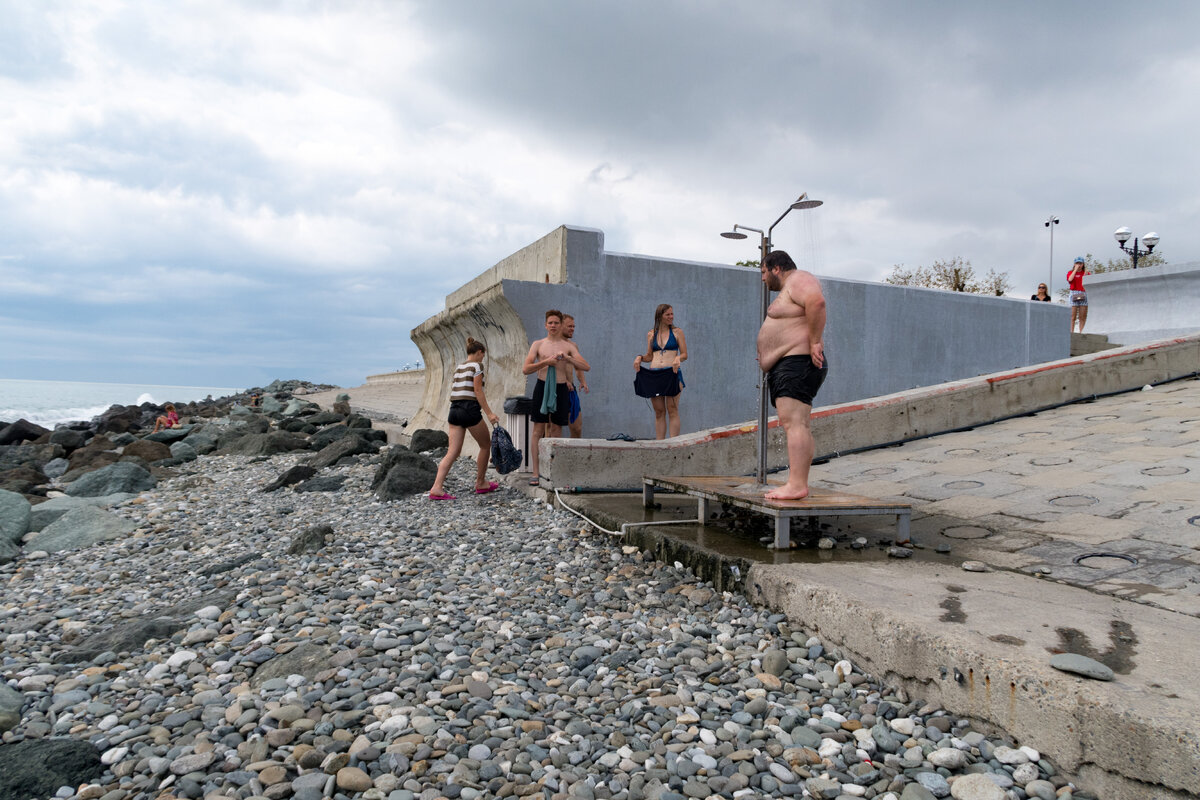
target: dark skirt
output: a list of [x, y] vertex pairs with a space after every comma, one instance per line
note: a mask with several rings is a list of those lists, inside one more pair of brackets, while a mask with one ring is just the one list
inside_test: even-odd
[[653, 369], [642, 367], [636, 374], [634, 383], [635, 393], [638, 397], [650, 398], [662, 396], [671, 397], [679, 395], [683, 384], [682, 373], [677, 373], [672, 368]]
[[470, 428], [482, 421], [482, 412], [480, 404], [474, 399], [458, 399], [451, 402], [448, 418], [449, 424], [465, 428]]

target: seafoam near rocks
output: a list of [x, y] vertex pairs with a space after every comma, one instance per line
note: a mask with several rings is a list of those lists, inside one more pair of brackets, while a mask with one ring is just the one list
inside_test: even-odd
[[[339, 490], [299, 493], [291, 486], [260, 490], [313, 456], [311, 451], [274, 456], [210, 455], [174, 467], [176, 475], [110, 509], [131, 531], [96, 545], [0, 565], [3, 679], [23, 700], [0, 744], [0, 796], [11, 796], [12, 763], [65, 740], [80, 749], [81, 772], [62, 777], [62, 797], [96, 798], [363, 797], [397, 800], [442, 797], [644, 798], [786, 796], [887, 798], [949, 795], [958, 780], [978, 772], [962, 789], [980, 791], [1066, 785], [1049, 763], [862, 674], [835, 648], [739, 595], [718, 593], [681, 567], [655, 561], [510, 488], [476, 497], [469, 460], [455, 466], [446, 488], [460, 500], [435, 503], [418, 494], [381, 502], [371, 488], [398, 469], [407, 481], [420, 474], [414, 454], [352, 454], [320, 471], [343, 481]], [[995, 759], [1011, 750], [1026, 755], [1020, 764]]]

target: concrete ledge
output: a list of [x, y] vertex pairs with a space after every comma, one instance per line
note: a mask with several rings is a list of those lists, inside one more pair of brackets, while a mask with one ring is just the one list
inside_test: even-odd
[[[1200, 366], [1200, 334], [1122, 348], [844, 404], [816, 408], [812, 422], [818, 458], [982, 424], [1099, 395], [1130, 390], [1196, 373]], [[757, 423], [749, 422], [659, 441], [615, 442], [600, 440], [542, 439], [540, 454], [542, 477], [552, 485], [639, 489], [643, 475], [752, 475], [757, 459]], [[768, 462], [771, 467], [787, 466], [783, 434], [776, 418], [771, 418], [768, 435]]]
[[[1194, 717], [1200, 704], [1191, 649], [1178, 646], [1200, 638], [1200, 619], [1093, 595], [1082, 605], [1075, 588], [1009, 572], [971, 573], [940, 565], [906, 562], [902, 570], [891, 564], [754, 565], [747, 576], [746, 594], [838, 645], [869, 672], [953, 712], [991, 723], [1052, 758], [1061, 768], [1086, 780], [1087, 787], [1108, 800], [1193, 797], [1200, 793], [1200, 738]], [[1059, 631], [1079, 632], [1101, 650], [1109, 645], [1114, 620], [1128, 625], [1136, 634], [1129, 646], [1129, 669], [1108, 684], [1060, 673], [1047, 665], [1051, 654], [1062, 647]], [[952, 620], [946, 612], [948, 600], [960, 611]]]
[[411, 385], [424, 383], [425, 369], [414, 369], [366, 376], [366, 385]]

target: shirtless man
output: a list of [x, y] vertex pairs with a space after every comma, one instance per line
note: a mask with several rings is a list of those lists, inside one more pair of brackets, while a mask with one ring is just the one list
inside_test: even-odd
[[828, 370], [823, 347], [823, 335], [826, 319], [826, 305], [818, 278], [798, 268], [785, 251], [775, 251], [768, 254], [760, 266], [762, 281], [778, 295], [770, 305], [757, 338], [757, 351], [760, 368], [765, 372], [772, 403], [785, 430], [789, 465], [789, 479], [784, 485], [765, 494], [768, 500], [795, 500], [809, 495], [808, 478], [815, 447], [810, 427], [810, 414], [814, 397], [825, 379]]
[[[523, 374], [528, 375], [536, 373], [538, 377], [533, 394], [535, 410], [531, 415], [531, 420], [534, 424], [530, 444], [533, 475], [529, 485], [538, 485], [540, 481], [539, 462], [539, 442], [544, 437], [559, 437], [563, 426], [569, 423], [568, 369], [573, 368], [583, 372], [590, 370], [590, 365], [580, 354], [576, 346], [564, 338], [562, 329], [563, 315], [561, 311], [552, 309], [545, 312], [546, 337], [533, 342], [523, 365]], [[542, 414], [548, 367], [555, 367], [554, 409]]]
[[[571, 438], [581, 438], [582, 425], [581, 412], [578, 396], [575, 386], [575, 368], [568, 368], [568, 380], [570, 403], [570, 417], [568, 427]], [[573, 342], [573, 336], [575, 328], [575, 318], [569, 314], [564, 314], [563, 321], [563, 338]], [[582, 370], [578, 373], [579, 387], [584, 393], [590, 393], [585, 374]]]

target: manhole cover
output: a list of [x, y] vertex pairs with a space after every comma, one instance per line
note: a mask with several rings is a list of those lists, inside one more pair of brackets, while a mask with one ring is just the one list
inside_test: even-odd
[[1096, 498], [1080, 495], [1067, 495], [1054, 498], [1050, 500], [1050, 504], [1061, 507], [1084, 507], [1094, 505], [1099, 502]]
[[991, 535], [992, 532], [988, 529], [977, 526], [953, 526], [947, 528], [942, 531], [943, 535], [949, 538], [960, 539], [975, 539], [984, 538]]
[[888, 467], [878, 467], [863, 471], [860, 475], [867, 476], [881, 476], [893, 474], [897, 471], [896, 468]]
[[944, 488], [955, 490], [966, 490], [978, 488], [984, 486], [983, 482], [971, 480], [958, 480], [949, 482], [943, 485]]
[[1071, 463], [1072, 459], [1064, 456], [1045, 456], [1031, 459], [1029, 463], [1035, 466], [1057, 466]]
[[1086, 417], [1085, 416], [1085, 420], [1090, 421], [1105, 421], [1116, 420], [1120, 418], [1118, 415], [1095, 415]]
[[971, 448], [954, 448], [946, 451], [946, 455], [957, 456], [968, 456], [977, 454], [981, 451]]
[[1179, 466], [1156, 466], [1142, 469], [1140, 473], [1151, 476], [1177, 476], [1189, 472], [1189, 469]]
[[1042, 431], [1030, 431], [1028, 432], [1023, 432], [1019, 434], [1020, 437], [1029, 438], [1045, 438], [1054, 435], [1050, 432]]
[[1107, 570], [1139, 564], [1137, 559], [1126, 554], [1110, 553], [1091, 553], [1078, 556], [1073, 559], [1074, 564], [1102, 570]]

